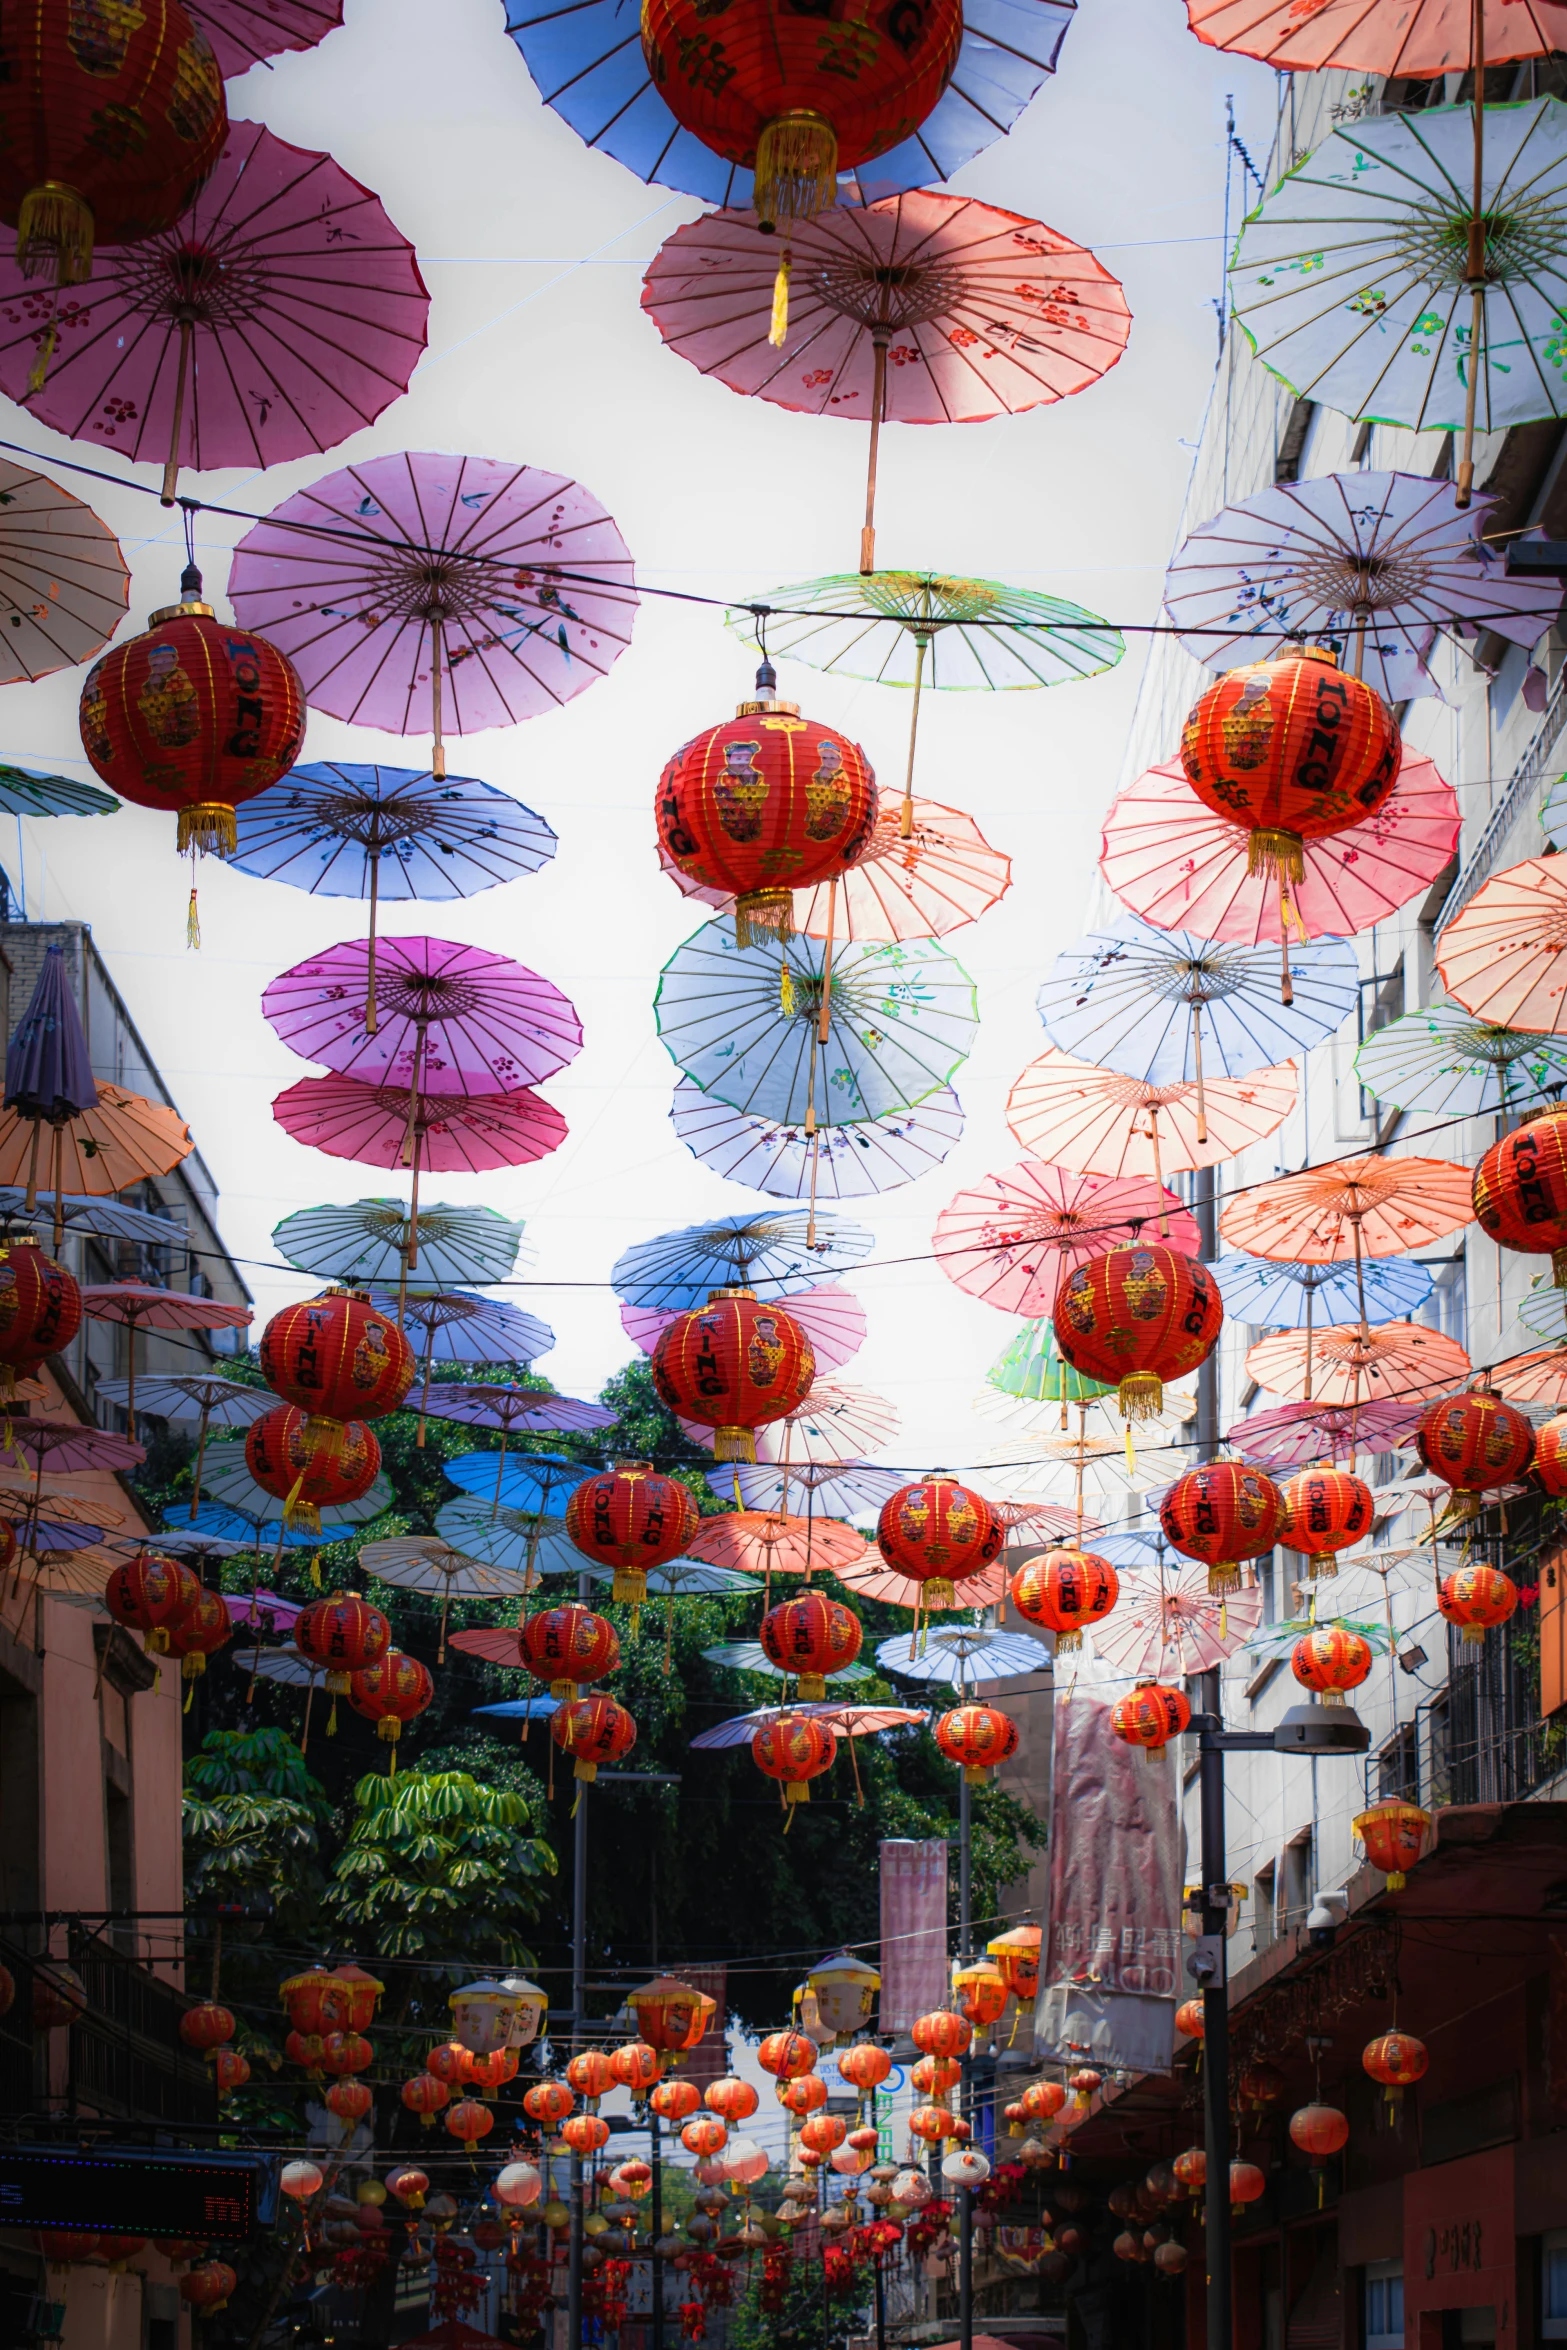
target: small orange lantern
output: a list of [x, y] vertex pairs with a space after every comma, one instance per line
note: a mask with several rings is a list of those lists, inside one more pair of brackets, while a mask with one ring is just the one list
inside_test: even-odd
[[374, 2103], [373, 2092], [367, 2084], [353, 2079], [338, 2079], [326, 2091], [324, 2101], [328, 2109], [338, 2118], [349, 2123], [356, 2123], [369, 2113]]
[[1022, 2002], [1031, 2002], [1037, 1995], [1043, 1930], [1035, 1926], [1021, 1926], [991, 1940], [986, 1945], [987, 1954], [996, 1964], [1012, 1997]]
[[209, 2002], [191, 2008], [181, 2015], [178, 2028], [182, 2040], [186, 2046], [205, 2054], [234, 2037], [235, 2019], [231, 2011], [217, 2004]]
[[1084, 1628], [1102, 1620], [1115, 1608], [1120, 1582], [1112, 1562], [1094, 1553], [1063, 1548], [1023, 1564], [1012, 1577], [1009, 1589], [1013, 1608], [1028, 1621], [1055, 1633], [1058, 1654], [1080, 1648]]
[[424, 2128], [432, 2127], [437, 2113], [449, 2102], [451, 2091], [446, 2083], [428, 2072], [422, 2072], [404, 2084], [401, 2090], [401, 2101], [408, 2110], [417, 2114]]
[[813, 2072], [780, 2084], [776, 2092], [779, 2102], [786, 2110], [800, 2118], [818, 2110], [826, 2104], [829, 2092], [827, 2083], [819, 2073]]
[[555, 2127], [574, 2111], [575, 2099], [564, 2083], [554, 2080], [545, 2080], [535, 2084], [524, 2093], [523, 2107], [528, 2116], [548, 2129]]
[[1204, 2037], [1205, 2027], [1203, 2002], [1200, 1997], [1182, 2002], [1176, 2009], [1174, 2020], [1176, 2030], [1187, 2037], [1200, 2040]]
[[1388, 1799], [1371, 1807], [1352, 1822], [1353, 1832], [1362, 1840], [1369, 1863], [1385, 1872], [1387, 1892], [1401, 1891], [1407, 1883], [1407, 1872], [1419, 1861], [1431, 1823], [1429, 1814], [1415, 1805], [1398, 1799]]
[[251, 2066], [243, 2055], [229, 2047], [219, 2047], [214, 2056], [214, 2074], [217, 2090], [220, 2097], [229, 2095], [247, 2083], [251, 2077]]
[[709, 2110], [730, 2126], [736, 2126], [756, 2113], [760, 2102], [757, 2090], [749, 2083], [735, 2076], [725, 2076], [709, 2085], [704, 2094], [704, 2102]]
[[848, 2123], [840, 2116], [817, 2112], [803, 2123], [799, 2133], [799, 2141], [802, 2146], [822, 2156], [828, 2155], [845, 2142], [848, 2134]]
[[995, 1963], [987, 1960], [954, 1971], [953, 1988], [960, 2011], [971, 2024], [982, 2030], [997, 2022], [1005, 2011], [1009, 1995], [1007, 1984]]
[[627, 2088], [637, 2097], [643, 2096], [660, 2080], [661, 2060], [658, 2052], [645, 2042], [638, 2040], [623, 2044], [610, 2052], [608, 2060], [612, 2076], [618, 2084]]
[[1518, 1602], [1517, 1588], [1506, 1574], [1487, 1565], [1474, 1564], [1457, 1569], [1440, 1582], [1437, 1594], [1438, 1606], [1446, 1621], [1461, 1627], [1462, 1644], [1480, 1646], [1488, 1629], [1497, 1627], [1514, 1615]]
[[1202, 2148], [1191, 2148], [1177, 2155], [1173, 2160], [1172, 2167], [1176, 2179], [1195, 2202], [1206, 2183], [1206, 2154]]
[[715, 2114], [700, 2114], [687, 2123], [681, 2131], [681, 2141], [686, 2150], [701, 2159], [710, 2159], [724, 2148], [728, 2141], [729, 2133], [725, 2122]]
[[1429, 2067], [1429, 2050], [1419, 2039], [1394, 2028], [1374, 2039], [1363, 2052], [1362, 2062], [1365, 2073], [1385, 2087], [1387, 2104], [1392, 2111], [1401, 2104], [1404, 2089], [1424, 2076]]
[[965, 1779], [970, 1786], [985, 1785], [990, 1769], [998, 1766], [1018, 1751], [1019, 1733], [1014, 1722], [995, 1706], [968, 1702], [941, 1715], [932, 1729], [937, 1745], [946, 1757], [963, 1768]]
[[1292, 2115], [1289, 2124], [1289, 2135], [1294, 2144], [1310, 2156], [1314, 2164], [1322, 2164], [1343, 2148], [1349, 2137], [1349, 2123], [1343, 2112], [1315, 2101]]
[[1370, 1672], [1374, 1654], [1367, 1639], [1339, 1623], [1317, 1626], [1294, 1643], [1291, 1661], [1293, 1675], [1302, 1686], [1319, 1694], [1326, 1705], [1344, 1705], [1345, 1692], [1362, 1684]]
[[446, 2116], [446, 2128], [451, 2134], [470, 2146], [489, 2134], [495, 2126], [495, 2117], [484, 2105], [473, 2099], [463, 2099], [451, 2107]]
[[802, 1703], [825, 1699], [827, 1678], [854, 1664], [862, 1645], [862, 1626], [851, 1610], [818, 1591], [810, 1591], [769, 1609], [760, 1628], [761, 1645], [768, 1659], [784, 1673], [798, 1675], [798, 1697]]
[[1190, 1704], [1182, 1689], [1146, 1681], [1136, 1683], [1130, 1695], [1117, 1700], [1111, 1709], [1111, 1729], [1118, 1738], [1151, 1754], [1161, 1752], [1172, 1738], [1185, 1731], [1191, 1717]]
[[[1521, 1411], [1484, 1389], [1440, 1399], [1428, 1406], [1415, 1431], [1416, 1448], [1426, 1466], [1453, 1489], [1458, 1499], [1458, 1515], [1475, 1515], [1480, 1506], [1479, 1496], [1489, 1489], [1510, 1483], [1527, 1469], [1535, 1451], [1532, 1425]], [[1567, 1123], [1555, 1122], [1557, 1134], [1567, 1135]]]
[[786, 2030], [767, 2035], [758, 2048], [757, 2059], [763, 2070], [779, 2080], [794, 2082], [815, 2069], [818, 2053], [815, 2044], [802, 2034]]
[[676, 2078], [660, 2080], [648, 2099], [651, 2108], [662, 2120], [672, 2123], [682, 2122], [698, 2111], [702, 2101], [702, 2093], [693, 2082]]
[[1241, 1564], [1272, 1548], [1284, 1513], [1283, 1497], [1266, 1473], [1236, 1461], [1214, 1460], [1187, 1471], [1170, 1487], [1160, 1506], [1160, 1522], [1166, 1537], [1179, 1552], [1207, 1564], [1209, 1593], [1221, 1597], [1241, 1586]]
[[940, 2098], [958, 2084], [962, 2076], [962, 2065], [953, 2058], [926, 2055], [911, 2068], [909, 2077], [911, 2087], [921, 2099]]
[[872, 2092], [887, 2079], [892, 2068], [892, 2060], [889, 2052], [870, 2041], [857, 2043], [841, 2052], [837, 2059], [837, 2068], [841, 2077], [863, 2097]]
[[1230, 2200], [1232, 2215], [1240, 2217], [1247, 2205], [1260, 2199], [1266, 2193], [1267, 2181], [1264, 2172], [1257, 2166], [1249, 2162], [1236, 2160], [1230, 2163]]
[[1044, 2080], [1030, 2084], [1019, 2099], [1027, 2119], [1047, 2122], [1059, 2114], [1066, 2103], [1067, 2093], [1064, 2085], [1052, 2080]]
[[1299, 1472], [1282, 1487], [1284, 1511], [1279, 1530], [1279, 1541], [1307, 1556], [1308, 1576], [1327, 1578], [1337, 1575], [1337, 1553], [1353, 1544], [1372, 1528], [1373, 1502], [1370, 1487], [1349, 1471], [1332, 1466], [1318, 1466]]
[[935, 2010], [917, 2018], [911, 2028], [911, 2035], [917, 2047], [926, 2055], [941, 2057], [960, 2058], [968, 2053], [973, 2040], [973, 2027], [964, 2017], [950, 2010]]
[[599, 2115], [583, 2113], [570, 2116], [563, 2124], [560, 2135], [568, 2149], [579, 2156], [589, 2156], [607, 2143], [610, 2135], [608, 2123]]
[[596, 2111], [599, 2101], [616, 2082], [609, 2057], [599, 2049], [588, 2049], [571, 2058], [565, 2069], [567, 2082], [576, 2093], [585, 2099], [588, 2112]]

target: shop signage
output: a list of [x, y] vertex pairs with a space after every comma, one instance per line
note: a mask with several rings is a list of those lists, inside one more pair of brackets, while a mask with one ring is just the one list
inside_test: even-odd
[[22, 2146], [0, 2147], [0, 2227], [96, 2231], [153, 2238], [174, 2237], [239, 2241], [252, 2235], [270, 2219], [275, 2203], [273, 2166], [262, 2156], [170, 2154], [141, 2149]]

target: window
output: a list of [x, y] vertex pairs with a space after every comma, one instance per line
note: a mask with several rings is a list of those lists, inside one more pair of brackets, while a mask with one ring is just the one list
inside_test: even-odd
[[1301, 1921], [1309, 1908], [1312, 1896], [1313, 1846], [1312, 1832], [1308, 1830], [1286, 1847], [1282, 1857], [1283, 1867], [1282, 1885], [1280, 1890], [1278, 1923], [1281, 1930]]
[[[1375, 974], [1358, 982], [1357, 1023], [1359, 1043], [1402, 1016], [1405, 1008], [1404, 964], [1401, 957], [1393, 971], [1386, 975]], [[1362, 1086], [1359, 1090], [1359, 1112], [1362, 1119], [1375, 1122], [1381, 1114], [1381, 1105]]]
[[1541, 2238], [1541, 2337], [1546, 2340], [1567, 2340], [1567, 2229], [1550, 2231]]
[[1364, 2279], [1364, 2350], [1401, 2350], [1404, 2342], [1404, 2302], [1402, 2263], [1381, 2262], [1367, 2266]]
[[1431, 1297], [1418, 1309], [1418, 1319], [1427, 1326], [1467, 1347], [1467, 1305], [1465, 1260], [1460, 1256], [1448, 1261], [1426, 1264], [1433, 1280]]
[[1277, 1553], [1271, 1550], [1254, 1562], [1258, 1585], [1262, 1598], [1262, 1621], [1264, 1625], [1273, 1625], [1278, 1619], [1277, 1596]]
[[1271, 1945], [1275, 1937], [1275, 1869], [1271, 1864], [1256, 1876], [1253, 1887], [1254, 1899], [1254, 1950], [1260, 1953]]
[[1403, 1726], [1377, 1755], [1378, 1800], [1398, 1799], [1418, 1803], [1419, 1791], [1418, 1747], [1415, 1725], [1410, 1723]]

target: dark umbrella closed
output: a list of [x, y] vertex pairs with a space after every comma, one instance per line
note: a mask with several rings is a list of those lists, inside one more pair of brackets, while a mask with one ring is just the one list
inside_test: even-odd
[[25, 1203], [29, 1212], [36, 1206], [38, 1159], [42, 1124], [58, 1125], [98, 1104], [98, 1089], [92, 1074], [87, 1041], [67, 977], [63, 947], [50, 946], [32, 996], [6, 1051], [4, 1106], [34, 1123]]

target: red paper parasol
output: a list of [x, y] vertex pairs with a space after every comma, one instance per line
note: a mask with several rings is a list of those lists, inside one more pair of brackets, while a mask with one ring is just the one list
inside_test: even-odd
[[1270, 1409], [1241, 1418], [1226, 1433], [1225, 1442], [1246, 1459], [1271, 1471], [1284, 1471], [1317, 1462], [1352, 1458], [1357, 1452], [1394, 1452], [1409, 1441], [1424, 1408], [1423, 1402], [1326, 1403], [1318, 1399]]
[[1506, 1400], [1519, 1404], [1545, 1404], [1557, 1412], [1567, 1405], [1567, 1347], [1554, 1346], [1535, 1350], [1513, 1358], [1490, 1375], [1496, 1392]]
[[929, 1587], [884, 1566], [877, 1554], [862, 1567], [840, 1571], [840, 1579], [849, 1590], [865, 1599], [926, 1613], [965, 1610], [995, 1605], [1005, 1597], [1008, 1579], [1004, 1560], [998, 1560], [955, 1585], [953, 1600], [943, 1608], [931, 1599]]
[[1267, 1391], [1289, 1398], [1347, 1405], [1438, 1394], [1459, 1384], [1471, 1370], [1469, 1354], [1456, 1341], [1428, 1328], [1408, 1322], [1387, 1322], [1367, 1330], [1358, 1325], [1335, 1325], [1311, 1335], [1301, 1329], [1274, 1333], [1252, 1345], [1245, 1358], [1246, 1375]]
[[237, 618], [285, 651], [299, 672], [309, 704], [336, 717], [402, 734], [421, 732], [428, 712], [433, 736], [432, 773], [445, 775], [444, 735], [514, 724], [561, 706], [604, 675], [627, 644], [637, 602], [631, 558], [611, 518], [584, 488], [563, 476], [491, 459], [401, 452], [346, 469], [297, 494], [249, 532], [236, 550], [228, 588]]
[[1555, 0], [1482, 0], [1483, 11], [1468, 0], [1337, 0], [1336, 6], [1304, 0], [1187, 0], [1190, 27], [1206, 44], [1259, 59], [1288, 71], [1340, 70], [1430, 81], [1471, 64], [1476, 17], [1481, 17], [1482, 58], [1493, 64], [1567, 51], [1567, 6]]
[[806, 1716], [821, 1722], [838, 1736], [852, 1739], [926, 1721], [924, 1712], [892, 1705], [868, 1706], [827, 1700], [758, 1709], [718, 1724], [691, 1740], [692, 1751], [721, 1751], [750, 1745], [755, 1731], [785, 1716]]
[[1041, 1316], [1051, 1313], [1060, 1280], [1083, 1262], [1156, 1234], [1194, 1258], [1202, 1253], [1198, 1225], [1172, 1194], [1149, 1181], [1077, 1174], [1065, 1167], [1028, 1160], [957, 1195], [937, 1219], [933, 1239], [936, 1262], [957, 1287], [1010, 1315]]
[[761, 1576], [798, 1575], [829, 1571], [841, 1575], [864, 1559], [867, 1547], [865, 1535], [837, 1520], [763, 1512], [740, 1511], [706, 1519], [687, 1545], [685, 1555], [701, 1563]]
[[175, 1330], [243, 1328], [253, 1320], [251, 1307], [157, 1287], [136, 1280], [83, 1287], [80, 1295], [84, 1312], [94, 1319], [118, 1323], [126, 1328], [128, 1388], [126, 1403], [131, 1440], [135, 1438], [136, 1332], [141, 1327]]
[[764, 234], [750, 211], [717, 211], [684, 226], [665, 242], [647, 272], [641, 298], [667, 344], [693, 365], [737, 390], [796, 411], [868, 422], [872, 434], [861, 573], [873, 572], [877, 446], [881, 422], [928, 424], [984, 420], [1068, 397], [1096, 381], [1122, 356], [1132, 323], [1122, 288], [1091, 255], [1044, 224], [955, 195], [922, 189], [862, 207], [837, 206], [792, 226], [781, 269], [778, 236]]
[[39, 420], [77, 440], [164, 465], [164, 503], [173, 502], [179, 467], [269, 466], [328, 449], [373, 421], [403, 391], [425, 346], [429, 298], [411, 245], [394, 229], [378, 199], [328, 156], [289, 145], [257, 123], [234, 123], [215, 173], [174, 227], [133, 245], [98, 245], [88, 280], [59, 293], [27, 278], [10, 257], [0, 262], [0, 387]]
[[[1201, 1092], [1194, 1081], [1160, 1087], [1079, 1061], [1050, 1047], [1018, 1077], [1007, 1102], [1008, 1125], [1019, 1143], [1033, 1156], [1100, 1175], [1121, 1178], [1150, 1177], [1161, 1187], [1167, 1170], [1208, 1167], [1233, 1156], [1277, 1129], [1296, 1102], [1297, 1078], [1293, 1061], [1238, 1079], [1207, 1080]], [[1206, 1140], [1198, 1140], [1200, 1108], [1205, 1115]]]
[[[800, 1324], [810, 1339], [819, 1372], [835, 1370], [854, 1356], [864, 1342], [868, 1325], [864, 1307], [852, 1293], [834, 1284], [825, 1284], [812, 1290], [768, 1300]], [[675, 1311], [663, 1312], [622, 1303], [620, 1313], [623, 1328], [644, 1353], [651, 1354], [663, 1330], [679, 1316]]]
[[1264, 1594], [1256, 1585], [1224, 1595], [1209, 1594], [1207, 1566], [1182, 1559], [1167, 1567], [1122, 1571], [1119, 1600], [1111, 1614], [1091, 1626], [1089, 1634], [1096, 1656], [1139, 1680], [1179, 1681], [1188, 1675], [1214, 1669], [1241, 1647], [1261, 1622]]
[[1558, 1036], [1567, 1032], [1567, 854], [1526, 860], [1486, 880], [1462, 910], [1441, 932], [1436, 971], [1448, 993], [1463, 1007], [1496, 1024]]

